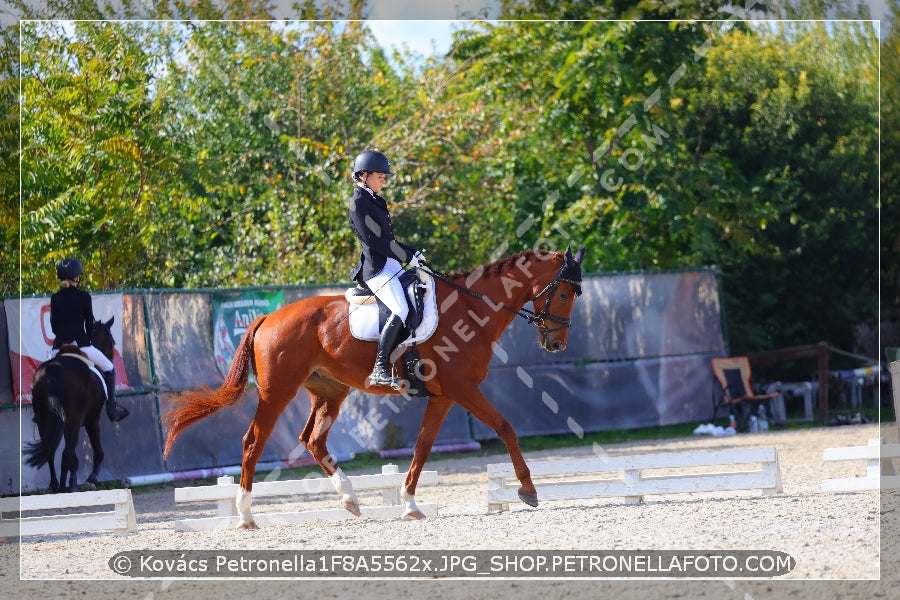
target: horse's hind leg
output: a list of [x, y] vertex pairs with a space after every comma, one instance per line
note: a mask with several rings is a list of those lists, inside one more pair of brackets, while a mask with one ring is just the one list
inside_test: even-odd
[[48, 462], [51, 477], [50, 490], [53, 493], [57, 493], [61, 491], [60, 486], [59, 479], [58, 481], [54, 460], [55, 462], [55, 451]]
[[[72, 492], [78, 492], [77, 475], [78, 462], [77, 455], [77, 449], [80, 426], [67, 426], [64, 433], [65, 446], [62, 455], [60, 474], [60, 484], [65, 491]], [[69, 482], [67, 486], [67, 474], [69, 479]]]
[[336, 459], [327, 451], [327, 439], [330, 429], [338, 415], [341, 405], [349, 392], [349, 387], [336, 381], [314, 373], [304, 384], [311, 397], [311, 409], [309, 418], [300, 437], [300, 442], [304, 444], [323, 470], [330, 478], [337, 492], [342, 495], [342, 506], [355, 516], [361, 516], [358, 499], [351, 482], [337, 464]]
[[[57, 472], [55, 464], [56, 456], [56, 452], [63, 436], [63, 423], [54, 419], [46, 419], [39, 421], [36, 416], [35, 420], [37, 423], [40, 440], [37, 451], [42, 453], [50, 470], [50, 489], [51, 493], [58, 493], [62, 491], [61, 481], [57, 476]], [[36, 407], [47, 400], [34, 397], [33, 401]]]
[[242, 466], [240, 480], [240, 487], [237, 494], [236, 503], [240, 518], [238, 529], [249, 529], [257, 527], [251, 513], [252, 498], [251, 494], [256, 466], [264, 450], [266, 443], [274, 428], [276, 421], [295, 395], [296, 391], [292, 392], [286, 389], [272, 390], [266, 390], [260, 389], [260, 396], [255, 415], [243, 439]]
[[104, 453], [102, 447], [100, 438], [99, 413], [98, 418], [89, 424], [85, 425], [85, 430], [88, 436], [93, 452], [92, 470], [85, 483], [93, 484], [97, 484], [99, 480], [99, 471], [104, 458]]
[[53, 431], [51, 427], [46, 424], [38, 426], [40, 436], [42, 441], [47, 441], [52, 447], [52, 451], [49, 452], [49, 459], [47, 462], [50, 472], [50, 489], [51, 493], [58, 493], [62, 491], [59, 478], [58, 480], [55, 464], [56, 451], [62, 437], [60, 429]]

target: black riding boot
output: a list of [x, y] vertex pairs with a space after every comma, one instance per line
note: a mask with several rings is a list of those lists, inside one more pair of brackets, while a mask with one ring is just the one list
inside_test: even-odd
[[400, 333], [403, 327], [403, 322], [397, 315], [392, 315], [385, 325], [381, 333], [375, 363], [373, 370], [368, 379], [369, 384], [373, 386], [387, 385], [395, 389], [400, 389], [401, 385], [401, 380], [392, 376], [390, 368], [390, 355], [395, 347]]
[[129, 415], [129, 410], [117, 404], [115, 396], [115, 369], [102, 373], [107, 390], [106, 413], [111, 422], [116, 422], [120, 421]]

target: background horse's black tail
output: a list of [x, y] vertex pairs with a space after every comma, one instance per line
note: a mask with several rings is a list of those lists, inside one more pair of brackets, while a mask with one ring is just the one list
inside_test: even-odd
[[58, 398], [54, 395], [49, 395], [44, 402], [38, 393], [33, 398], [33, 408], [40, 438], [39, 442], [31, 442], [26, 444], [23, 453], [26, 464], [32, 467], [39, 468], [53, 460], [56, 450], [60, 443], [63, 435], [65, 415], [64, 411]]

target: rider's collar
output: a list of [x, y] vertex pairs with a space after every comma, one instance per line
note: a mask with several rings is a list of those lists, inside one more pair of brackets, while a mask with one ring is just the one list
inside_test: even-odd
[[357, 183], [357, 186], [363, 189], [371, 194], [373, 198], [376, 196], [375, 192], [372, 190], [367, 186], [363, 184]]

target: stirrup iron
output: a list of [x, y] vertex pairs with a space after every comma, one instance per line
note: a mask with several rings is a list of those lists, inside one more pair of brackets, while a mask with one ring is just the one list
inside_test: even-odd
[[379, 368], [379, 364], [368, 377], [369, 386], [389, 386], [393, 389], [399, 391], [402, 389], [402, 380], [394, 376], [392, 372], [390, 373], [386, 370]]

